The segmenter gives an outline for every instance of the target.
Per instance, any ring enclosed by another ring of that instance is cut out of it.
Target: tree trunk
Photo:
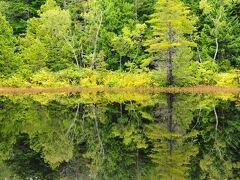
[[[214,61],[216,61],[219,49],[218,35],[219,33],[219,27],[218,23],[219,23],[222,17],[222,13],[220,11],[219,17],[216,19],[213,18],[211,14],[210,13],[210,17],[214,24],[215,39],[216,50],[215,48],[214,58],[213,56]]]
[[[66,0],[64,0],[63,3],[63,8],[66,9],[67,9],[67,4]]]
[[[63,39],[64,39],[71,49],[73,53],[76,63],[76,64],[79,69],[79,66],[80,68],[78,59],[77,55],[75,51],[74,45],[74,41],[72,39],[72,44],[70,43],[66,37],[66,36],[63,35]]]
[[[120,63],[119,65],[121,66],[119,68],[121,72],[122,68],[122,56],[120,56],[119,64]]]
[[[93,53],[92,64],[93,69],[97,68],[96,67],[96,56],[97,46],[99,35],[100,30],[101,28],[103,17],[103,12],[100,12],[99,22],[95,38],[94,47]]]
[[[173,77],[173,72],[172,74],[173,67],[172,63],[173,59],[172,58],[173,53],[173,49],[174,48],[170,47],[167,52],[168,52],[167,63],[167,83],[168,85],[172,85],[174,84]]]
[[[135,0],[135,15],[136,21],[138,18],[138,9],[139,7],[138,0]]]
[[[170,46],[167,50],[167,61],[166,59],[167,63],[166,61],[167,65],[167,85],[173,85],[174,83],[173,78],[174,80],[173,75],[173,71],[172,73],[173,67],[173,47]],[[173,43],[174,39],[173,34],[172,26],[173,25],[169,24],[168,29],[168,38],[170,43]]]

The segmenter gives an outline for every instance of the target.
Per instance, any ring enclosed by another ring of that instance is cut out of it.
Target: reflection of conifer
[[[160,124],[151,124],[147,126],[147,135],[150,139],[153,144],[153,148],[152,152],[149,156],[152,160],[157,166],[155,170],[158,175],[158,178],[165,179],[185,179],[188,169],[188,164],[190,164],[190,160],[191,156],[193,156],[197,153],[197,149],[193,145],[191,142],[186,142],[186,140],[190,135],[185,135],[180,133],[176,131],[176,123],[175,125],[176,120],[173,119],[174,110],[173,108],[174,98],[174,94],[168,94],[167,97],[167,106],[166,104],[167,112],[165,115],[165,122],[160,122]]]

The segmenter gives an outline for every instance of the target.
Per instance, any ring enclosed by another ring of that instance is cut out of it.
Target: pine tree
[[[151,19],[147,22],[151,23],[152,33],[145,43],[148,47],[147,51],[153,54],[154,58],[159,60],[164,60],[166,64],[167,74],[167,85],[174,85],[174,81],[173,68],[174,62],[177,59],[175,55],[178,51],[180,49],[184,47],[191,47],[196,45],[185,37],[187,35],[191,35],[195,29],[194,25],[195,19],[190,17],[190,11],[184,5],[181,1],[177,0],[158,0],[155,6],[155,13],[151,14]]]

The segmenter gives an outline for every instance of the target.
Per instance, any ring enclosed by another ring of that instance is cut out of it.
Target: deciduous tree
[[[0,33],[1,31],[0,38],[0,71],[1,75],[9,76],[12,73],[16,70],[17,64],[16,60],[14,52],[15,48],[15,37],[13,36],[13,32],[12,28],[3,15],[2,16],[0,12]]]

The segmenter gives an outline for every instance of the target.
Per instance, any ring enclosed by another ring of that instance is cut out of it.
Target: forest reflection
[[[112,93],[99,93],[66,94],[0,95],[0,179],[39,179],[48,180],[61,179],[65,180],[78,179],[177,179],[235,179],[240,176],[239,148],[240,140],[240,103],[238,94],[174,94],[168,93],[162,94]]]

